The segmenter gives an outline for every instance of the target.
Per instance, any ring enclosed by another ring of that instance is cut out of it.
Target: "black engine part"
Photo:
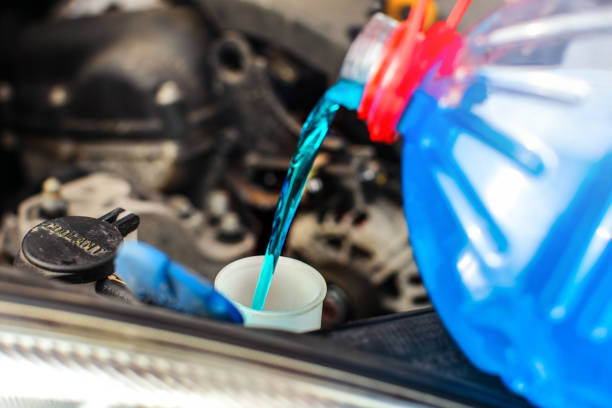
[[[184,139],[190,124],[185,123],[190,114],[206,103],[206,56],[208,36],[196,14],[186,9],[172,8],[168,9],[125,13],[107,13],[92,17],[52,20],[32,25],[23,32],[17,45],[18,53],[14,62],[15,79],[13,83],[14,111],[12,123],[14,129],[24,135],[68,136],[72,139],[101,141],[125,138],[132,139]]]

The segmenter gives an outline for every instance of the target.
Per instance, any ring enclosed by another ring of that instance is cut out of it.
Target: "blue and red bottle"
[[[538,405],[554,407],[612,407],[612,131],[612,1],[585,0],[531,0],[507,2],[463,37],[454,31],[469,2],[460,0],[446,22],[438,22],[422,33],[424,1],[412,10],[407,21],[399,24],[383,16],[374,16],[348,52],[340,79],[363,84],[358,110],[374,141],[393,142],[401,135],[403,146],[403,190],[405,210],[413,248],[427,290],[446,326],[471,360],[483,370],[501,376],[506,385]]]

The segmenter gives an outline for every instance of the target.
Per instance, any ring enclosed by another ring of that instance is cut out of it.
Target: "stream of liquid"
[[[302,128],[299,140],[294,155],[291,160],[285,181],[281,190],[273,221],[271,236],[266,250],[265,257],[252,301],[252,308],[256,310],[263,310],[276,265],[281,252],[290,226],[295,214],[319,148],[340,105],[353,110],[357,109],[363,90],[362,85],[353,82],[339,81],[327,91],[310,113]]]

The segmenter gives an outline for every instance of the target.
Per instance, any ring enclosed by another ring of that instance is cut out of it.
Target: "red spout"
[[[472,0],[458,0],[446,22],[435,23],[426,32],[422,32],[426,2],[432,0],[421,0],[411,11],[407,19],[394,30],[385,44],[382,58],[377,70],[371,75],[364,89],[364,93],[358,111],[359,117],[367,122],[371,139],[378,142],[393,143],[398,137],[395,129],[413,93],[429,70],[440,58],[444,52],[460,49],[461,37],[455,30]]]

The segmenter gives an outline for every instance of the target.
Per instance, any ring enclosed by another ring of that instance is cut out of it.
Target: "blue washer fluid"
[[[499,375],[507,386],[538,405],[549,407],[612,407],[612,1],[567,0],[509,1],[465,35],[459,51],[443,54],[422,79],[395,127],[403,140],[403,197],[410,238],[422,277],[435,308],[467,356],[481,369]],[[343,77],[359,80],[358,74]],[[450,62],[453,71],[444,72]]]

